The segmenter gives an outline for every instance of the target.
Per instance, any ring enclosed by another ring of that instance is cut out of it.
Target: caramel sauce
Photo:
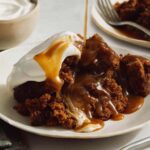
[[[111,116],[111,120],[116,121],[123,120],[124,119],[124,115],[119,113],[115,114],[113,114],[112,118]]]
[[[144,98],[139,96],[130,96],[132,95],[128,96],[128,100],[129,99],[127,107],[125,111],[124,110],[124,114],[128,114],[136,112],[138,110],[143,106],[144,102]],[[76,128],[75,130],[78,132],[84,130],[84,128],[85,128],[89,125],[95,124],[99,124],[100,126],[100,127],[94,130],[94,131],[102,129],[104,126],[104,121],[103,121],[99,119],[94,119],[92,118],[89,123],[85,123],[81,126]],[[111,109],[112,107],[113,113],[113,114],[111,118],[114,121],[118,121],[124,119],[124,115],[119,113],[118,113],[114,107],[115,106],[110,105]]]
[[[100,125],[98,129],[97,127],[94,131],[102,129],[104,126],[104,121],[103,121],[99,119],[94,119],[88,105],[89,104],[93,102],[96,102],[96,111],[99,115],[103,112],[103,108],[101,102],[100,97],[96,98],[91,96],[90,95],[83,85],[88,82],[92,82],[98,84],[97,89],[103,92],[103,101],[105,97],[106,99],[110,98],[109,101],[109,106],[113,113],[111,119],[111,120],[118,121],[124,119],[124,115],[123,114],[129,114],[134,112],[138,110],[142,107],[144,103],[144,97],[128,96],[129,101],[127,107],[122,115],[119,113],[112,102],[109,93],[107,93],[101,86],[99,81],[98,83],[96,79],[92,79],[89,75],[84,76],[79,76],[78,80],[72,88],[71,86],[72,89],[68,89],[68,91],[70,90],[70,93],[67,93],[71,101],[72,106],[73,105],[84,112],[90,120],[90,122],[86,122],[81,126],[80,126],[75,129],[77,132],[80,131],[85,128],[89,125]],[[48,80],[50,80],[55,87],[56,89],[60,91],[62,84],[63,81],[59,78],[59,73],[61,66],[61,58],[65,49],[70,45],[71,39],[68,39],[69,42],[63,41],[65,40],[60,40],[54,43],[47,49],[43,52],[39,54],[36,55],[34,59],[38,62],[45,72],[46,75]],[[87,32],[88,12],[88,0],[85,0],[85,6],[84,27],[84,42],[86,42],[87,36]],[[133,32],[129,32],[121,28],[117,28],[119,32],[120,32],[127,36],[138,39],[144,39],[143,37],[139,36],[141,34],[136,34]]]
[[[73,105],[84,112],[90,120],[93,120],[94,118],[92,115],[92,111],[90,105],[91,104],[95,103],[95,111],[98,116],[102,116],[101,115],[103,112],[102,101],[104,101],[108,102],[108,106],[111,110],[113,114],[111,119],[116,121],[121,120],[124,118],[124,115],[119,113],[114,105],[111,100],[111,97],[107,91],[103,88],[99,79],[99,77],[97,80],[97,76],[92,76],[88,74],[83,74],[82,76],[80,73],[78,77],[77,77],[74,85],[68,88],[70,89],[66,90],[69,92],[68,95],[70,97],[70,101],[71,99]],[[96,89],[95,90],[101,95],[96,95],[99,97],[92,96],[86,88],[85,90],[85,86],[88,82],[93,84],[93,87],[94,85]]]
[[[101,126],[93,131],[96,131],[102,129],[104,126],[104,121],[103,121],[99,119],[93,119],[88,123],[84,123],[83,125],[76,128],[75,131],[79,132],[81,130],[85,128],[89,125],[96,125],[97,124]]]
[[[90,119],[92,119],[93,118],[91,114],[92,114],[90,106],[91,104],[95,103],[97,108],[97,112],[100,113],[101,113],[101,109],[102,109],[100,101],[98,97],[97,98],[91,95],[87,89],[86,88],[87,83],[93,83],[93,87],[94,85],[98,92],[99,91],[100,91],[102,95],[101,98],[105,98],[108,97],[103,88],[100,88],[100,84],[96,76],[93,77],[92,75],[88,74],[83,74],[83,75],[79,73],[80,74],[76,76],[75,83],[69,87],[67,91],[66,91],[68,96],[69,96],[74,106],[78,108],[84,112],[88,117]]]
[[[84,23],[84,42],[86,42],[87,36],[87,30],[88,16],[88,0],[85,0],[85,10]]]
[[[109,104],[109,106],[113,113],[111,119],[112,120],[116,121],[123,120],[124,119],[124,115],[119,113],[114,105],[110,99]]]
[[[75,107],[84,112],[90,121],[85,123],[81,126],[76,129],[77,132],[81,131],[88,130],[88,126],[90,131],[90,126],[92,129],[92,124],[96,124],[95,125],[96,130],[103,128],[104,124],[102,120],[98,119],[94,119],[100,117],[104,110],[103,109],[103,103],[106,102],[107,106],[111,110],[112,114],[110,119],[114,121],[118,121],[123,120],[125,116],[124,114],[127,114],[132,113],[138,110],[142,107],[144,102],[144,98],[143,97],[135,96],[128,96],[128,102],[126,110],[125,109],[124,113],[119,113],[112,101],[112,97],[111,96],[103,87],[101,81],[101,77],[99,76],[81,73],[80,75],[80,73],[76,76],[75,83],[71,86],[70,86],[68,90],[67,90],[69,98],[74,106]],[[93,95],[93,91],[91,94],[90,91],[86,86],[88,83],[92,83],[92,87],[94,88],[94,93],[98,93],[98,95]],[[93,116],[93,113],[91,107],[90,107],[94,102],[95,107],[95,111],[94,113],[98,116]],[[100,127],[98,125],[99,123]],[[97,123],[97,127],[96,125]]]
[[[71,43],[64,41],[66,40],[60,40],[56,42],[55,42],[48,48],[44,51],[39,54],[38,54],[33,58],[37,61],[44,71],[46,75],[47,79],[48,80],[53,84],[54,88],[59,91],[60,90],[63,83],[61,79],[59,77],[59,73],[61,66],[61,59],[64,52],[69,45]]]
[[[128,96],[128,103],[127,107],[124,112],[124,114],[129,114],[133,113],[137,111],[143,106],[144,102],[144,98],[139,96],[130,96],[132,95]]]
[[[104,121],[103,121],[99,119],[92,119],[91,122],[93,124],[100,124],[103,128],[104,124]]]

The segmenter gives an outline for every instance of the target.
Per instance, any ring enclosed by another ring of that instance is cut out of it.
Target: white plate
[[[90,133],[78,133],[71,130],[62,129],[62,128],[41,127],[34,127],[30,126],[29,119],[18,114],[13,108],[14,104],[16,103],[14,99],[7,91],[6,85],[6,81],[7,77],[11,71],[13,64],[17,62],[19,58],[29,51],[31,48],[30,44],[29,46],[20,49],[16,49],[7,51],[0,53],[0,118],[11,125],[28,132],[44,136],[62,138],[81,138],[85,139],[94,138],[103,138],[110,137],[127,133],[138,129],[150,122],[150,110],[149,112],[150,106],[150,96],[149,96],[145,99],[145,103],[143,107],[137,112],[133,114],[125,116],[125,119],[121,121],[109,121],[105,122],[105,126],[102,130]],[[128,51],[122,50],[118,50],[119,53],[128,53]]]
[[[150,48],[150,41],[147,41],[135,39],[127,36],[123,34],[116,29],[112,26],[106,23],[104,19],[101,16],[96,9],[95,5],[93,5],[92,10],[92,18],[95,24],[102,30],[108,34],[114,37],[127,42],[140,46],[148,48]],[[112,4],[114,4],[119,1],[119,2],[126,1],[124,0],[111,0],[112,2]]]

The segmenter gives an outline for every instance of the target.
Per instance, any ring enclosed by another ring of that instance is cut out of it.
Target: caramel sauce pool
[[[118,121],[124,119],[124,114],[129,114],[133,113],[137,111],[143,106],[144,102],[144,98],[139,96],[130,96],[132,95],[128,96],[129,101],[128,102],[127,108],[125,110],[123,114],[116,112],[114,112],[111,118],[111,120],[116,121]],[[79,132],[83,129],[87,127],[88,125],[93,124],[98,124],[101,126],[95,130],[93,131],[96,131],[102,129],[104,126],[104,121],[103,121],[99,119],[91,119],[91,122],[89,123],[85,123],[81,126],[75,129],[75,131]]]
[[[111,120],[115,121],[119,121],[124,119],[124,115],[120,113],[116,114],[111,117]]]
[[[79,132],[81,130],[85,127],[92,124],[94,125],[95,124],[99,124],[101,126],[93,131],[96,131],[102,129],[104,126],[104,121],[103,121],[99,119],[92,119],[90,123],[84,123],[83,125],[76,128],[75,131]]]
[[[143,106],[144,102],[144,98],[139,96],[130,96],[132,95],[128,96],[129,101],[128,102],[127,108],[125,109],[124,114],[129,114],[133,113],[137,111]]]
[[[115,114],[115,112],[111,119],[115,121],[118,121],[124,119],[124,114],[129,114],[133,113],[137,111],[143,106],[144,102],[144,98],[139,96],[135,96],[129,95],[128,98],[128,103],[126,108],[123,113],[122,115],[121,113]]]

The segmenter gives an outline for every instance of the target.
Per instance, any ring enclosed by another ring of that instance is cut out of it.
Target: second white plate
[[[108,24],[107,23],[98,12],[95,6],[95,3],[92,8],[92,17],[95,24],[102,30],[108,34],[118,39],[134,44],[140,46],[148,48],[150,48],[150,41],[148,41],[140,40],[129,37],[128,37],[120,32],[112,26]],[[118,1],[123,1],[121,0],[111,0],[113,5],[115,3]]]

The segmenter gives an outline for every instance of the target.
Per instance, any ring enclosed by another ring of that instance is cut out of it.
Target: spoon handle
[[[12,146],[12,143],[5,133],[1,126],[1,123],[0,125],[0,149],[4,148],[8,148],[8,147]]]
[[[25,139],[23,138],[21,133],[20,130],[17,129],[9,125],[1,120],[0,121],[0,125],[2,126],[0,126],[3,130],[6,135],[10,140],[11,141],[11,145],[7,146],[9,148],[5,148],[6,146],[2,149],[5,150],[30,150],[27,144],[26,143]],[[1,150],[1,146],[0,149]]]

